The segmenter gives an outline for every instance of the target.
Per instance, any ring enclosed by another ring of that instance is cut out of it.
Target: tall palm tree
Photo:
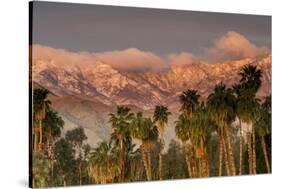
[[[142,112],[138,112],[131,124],[133,137],[141,141],[141,146],[140,146],[143,163],[146,171],[147,180],[149,181],[153,179],[152,176],[152,155],[153,149],[158,138],[158,133],[157,128],[154,124],[151,118],[143,116]]]
[[[236,102],[237,106],[236,110],[236,114],[239,124],[239,175],[242,175],[243,173],[243,140],[244,142],[243,135],[243,131],[241,118],[241,114],[245,113],[244,112],[242,107],[244,106],[245,100],[242,95],[243,93],[243,89],[241,85],[239,84],[234,84],[232,87],[233,93],[235,94],[236,98]]]
[[[171,112],[169,112],[167,107],[160,105],[161,106],[156,106],[154,112],[153,119],[157,126],[157,128],[160,138],[159,136],[160,142],[159,159],[159,179],[162,180],[163,180],[163,151],[165,143],[164,142],[164,128],[166,123],[167,125],[168,121],[168,116],[171,115]]]
[[[104,142],[99,143],[97,147],[92,150],[94,151],[90,152],[89,166],[88,164],[89,172],[89,176],[93,178],[96,183],[104,184],[106,183],[110,183],[114,182],[114,179],[119,175],[120,169],[119,171],[120,168],[118,164],[118,157],[116,149],[112,148],[111,147],[106,141],[102,141]]]
[[[183,144],[184,148],[185,161],[187,166],[187,170],[190,178],[191,177],[192,178],[197,176],[196,173],[196,167],[194,163],[195,163],[194,150],[191,141],[192,136],[191,127],[191,122],[189,118],[184,114],[180,114],[180,115],[175,123],[176,124],[175,129],[176,136],[180,139]]]
[[[271,96],[268,96],[263,104],[259,105],[259,106],[256,113],[256,120],[254,124],[256,128],[256,131],[258,135],[260,138],[261,143],[264,157],[266,165],[267,171],[269,173],[271,172],[271,168],[267,151],[267,146],[265,140],[265,136],[271,134]]]
[[[255,129],[253,124],[254,120],[254,114],[255,108],[257,104],[257,100],[255,97],[257,92],[261,86],[262,81],[261,80],[262,75],[262,71],[255,66],[251,65],[248,65],[243,67],[239,74],[241,78],[240,81],[242,97],[242,101],[240,111],[242,111],[242,115],[244,115],[244,116],[240,118],[245,122],[249,124],[250,128],[249,134],[248,132],[247,135],[248,149],[249,159],[249,173],[252,174],[256,174],[256,160],[255,139]],[[247,106],[244,104],[247,103]]]
[[[39,151],[41,151],[43,146],[43,131],[42,122],[45,117],[47,111],[51,102],[47,99],[48,91],[44,89],[35,89],[33,92],[33,109],[34,121],[35,123],[33,127],[34,139],[34,151],[37,152],[38,150],[38,131],[39,133]]]
[[[127,167],[125,177],[126,182],[134,181],[138,181],[142,180],[144,171],[143,161],[142,163],[140,148],[135,149],[136,145],[131,142],[126,144],[127,145],[126,150],[127,148],[126,159],[126,165]]]
[[[207,145],[210,141],[212,131],[215,126],[214,122],[212,121],[209,113],[208,110],[202,102],[202,105],[196,111],[193,116],[191,120],[191,127],[190,129],[192,133],[191,138],[192,136],[191,141],[196,151],[196,157],[197,157],[199,161],[198,169],[199,167],[198,176],[201,177],[208,177],[210,173],[208,158],[207,149]]]
[[[199,95],[197,90],[189,89],[185,91],[179,96],[181,107],[180,111],[182,112],[182,116],[179,118],[182,119],[191,119],[194,113],[199,105],[199,101],[200,95]],[[189,175],[191,176],[189,177],[196,177],[198,176],[197,172],[197,166],[196,164],[194,151],[195,151],[194,147],[189,144],[185,142],[186,148],[186,161],[189,166],[192,166],[188,169],[191,171]],[[184,121],[188,124],[190,124],[190,122],[188,121]],[[177,124],[181,123],[184,120],[179,120],[181,121]],[[188,134],[191,135],[192,133],[188,131],[186,131],[190,133]],[[187,124],[187,128],[189,127]],[[189,138],[191,137],[190,135]]]
[[[47,145],[47,153],[49,165],[49,168],[51,168],[51,176],[53,176],[53,168],[54,152],[54,148],[55,140],[59,138],[61,135],[61,130],[63,129],[64,123],[64,122],[60,116],[58,116],[58,113],[51,109],[49,109],[46,113],[45,119],[43,121],[43,131],[45,134],[45,141]]]
[[[124,182],[125,174],[126,151],[126,145],[124,144],[131,140],[130,132],[130,128],[129,126],[131,121],[132,121],[134,114],[130,112],[130,108],[122,106],[117,106],[117,110],[116,114],[111,113],[109,114],[110,118],[109,122],[111,123],[111,127],[113,128],[113,132],[111,136],[111,142],[114,142],[119,148],[119,161],[120,171],[119,182]]]
[[[216,85],[214,89],[214,92],[209,95],[207,101],[208,108],[212,118],[216,125],[218,125],[217,132],[219,133],[220,139],[220,144],[221,146],[222,144],[225,155],[225,160],[228,175],[235,175],[236,171],[233,154],[232,146],[231,133],[230,129],[231,129],[230,123],[235,119],[235,113],[236,101],[235,97],[232,93],[232,90],[226,87],[224,84],[220,83],[220,84]],[[221,158],[219,162],[222,162]],[[221,171],[219,174],[221,175]]]

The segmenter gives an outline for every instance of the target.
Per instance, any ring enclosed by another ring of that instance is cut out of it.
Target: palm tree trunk
[[[228,177],[229,176],[231,176],[231,173],[229,163],[228,155],[227,150],[228,152],[227,147],[227,146],[225,142],[224,136],[223,133],[221,137],[222,141],[224,154],[225,160],[225,165]]]
[[[222,137],[219,142],[219,176],[222,176],[222,171],[223,157],[223,146]]]
[[[140,146],[141,150],[141,155],[145,170],[148,182],[149,181],[151,180],[149,174],[148,164],[147,159],[147,155],[145,151],[145,149],[143,145],[143,144]]]
[[[147,157],[148,161],[147,159],[148,165],[148,170],[149,180],[152,180],[152,170],[151,155],[151,151],[148,151],[147,153]]]
[[[54,160],[52,158],[51,165],[51,176],[53,179],[54,173]]]
[[[162,180],[163,180],[163,152],[164,144],[163,139],[160,139],[160,143],[159,158],[159,179]]]
[[[79,184],[82,185],[82,176],[81,163],[79,163]]]
[[[42,151],[42,147],[43,137],[42,121],[43,120],[39,120],[39,131],[40,135],[38,136],[40,137],[39,140],[39,151]]]
[[[207,177],[209,176],[208,165],[208,159],[207,155],[206,150],[207,149],[203,148],[203,154],[201,160],[201,168],[202,166],[201,171],[202,169],[201,177]]]
[[[197,172],[198,177],[202,177],[203,170],[202,169],[202,158],[200,158],[202,157],[198,158],[198,174]]]
[[[30,188],[35,188],[35,179],[33,175],[32,182],[32,187]]]
[[[205,177],[209,177],[210,175],[210,169],[209,165],[210,167],[209,161],[209,157],[207,153],[208,152],[205,152],[204,159],[204,164],[205,170],[204,168],[205,172]]]
[[[243,173],[243,140],[242,129],[241,120],[239,119],[240,126],[239,131],[240,142],[239,140],[240,145],[239,152],[240,150],[239,157],[240,155],[239,164],[239,175],[242,175]]]
[[[61,176],[63,177],[63,184],[65,188],[66,186],[66,184],[65,175]]]
[[[34,131],[34,152],[37,152],[38,148],[38,130],[37,126],[35,126]]]
[[[124,168],[125,164],[125,151],[123,141],[124,140],[120,139],[120,152],[119,163],[120,169],[119,182],[124,182],[125,172]]]
[[[189,155],[187,151],[185,155],[185,160],[187,165],[188,173],[190,178],[193,178],[191,167],[191,165]]]
[[[46,141],[47,145],[47,149],[48,163],[48,167],[50,170],[51,166],[51,149],[50,144],[51,146],[50,142],[50,138],[48,135],[47,139],[47,143]]]
[[[264,136],[261,136],[261,140],[262,148],[266,164],[268,174],[269,173],[271,172],[269,161],[267,152],[266,147]]]
[[[228,146],[228,153],[229,163],[231,174],[232,176],[236,175],[236,169],[234,160],[232,147],[231,132],[230,133],[229,128],[227,125],[226,130],[226,136],[227,140],[226,142]]]
[[[194,178],[198,177],[198,172],[197,165],[195,157],[195,152],[193,147],[191,147],[191,159],[190,157],[191,161],[191,164],[192,174]]]
[[[256,174],[256,154],[255,139],[255,131],[252,125],[252,133],[253,145],[252,143],[253,147],[252,146],[253,154],[253,174]]]
[[[200,177],[207,177],[208,176],[207,171],[207,160],[205,155],[203,155],[201,159],[200,157],[200,163],[201,161],[200,165],[201,163],[200,167],[201,165]]]
[[[252,147],[252,139],[251,134],[249,131],[247,134],[248,151],[248,156],[249,170],[249,174],[253,174],[253,156],[252,152],[253,154]]]

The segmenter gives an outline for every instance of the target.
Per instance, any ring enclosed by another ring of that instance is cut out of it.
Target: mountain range
[[[196,89],[201,96],[200,100],[204,100],[212,91],[215,85],[221,82],[225,83],[229,87],[240,80],[239,71],[246,65],[254,65],[262,70],[262,85],[256,97],[263,98],[271,93],[271,80],[272,72],[271,68],[272,62],[271,54],[266,54],[259,57],[230,61],[219,63],[208,63],[203,61],[199,61],[183,66],[174,66],[156,71],[121,71],[99,60],[94,61],[90,64],[84,65],[83,63],[74,65],[58,64],[53,60],[49,58],[32,59],[32,79],[35,87],[41,87],[50,90],[49,98],[52,102],[52,106],[63,118],[65,122],[65,131],[81,125],[85,130],[88,137],[88,142],[94,146],[100,141],[109,138],[111,130],[108,121],[108,113],[114,112],[117,105],[125,105],[130,107],[134,112],[143,111],[147,114],[151,115],[155,106],[160,104],[168,106],[169,110],[173,113],[166,129],[165,137],[168,141],[175,136],[174,131],[174,122],[178,114],[180,106],[178,95],[183,91],[189,89]]]

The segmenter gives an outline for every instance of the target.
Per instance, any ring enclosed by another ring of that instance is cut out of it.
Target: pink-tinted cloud
[[[111,51],[100,53],[96,53],[95,56],[102,61],[110,65],[115,68],[120,69],[118,70],[135,71],[156,70],[163,68],[165,65],[164,61],[158,56],[151,52],[146,51],[142,51],[136,48],[130,48],[120,51]]]
[[[80,67],[87,66],[96,62],[96,58],[91,54],[87,52],[71,52],[64,49],[58,49],[40,45],[33,45],[32,48],[32,55],[33,63],[37,64],[38,60],[42,60],[50,62],[54,62],[57,66],[66,67],[78,66]]]
[[[175,53],[171,54],[168,56],[168,60],[170,64],[173,68],[173,66],[179,67],[177,66],[181,67],[192,64],[193,62],[193,55],[190,53],[186,52],[182,52],[177,54]]]
[[[120,70],[133,71],[157,70],[166,66],[165,61],[158,56],[150,52],[146,51],[142,51],[135,48],[131,48],[120,51],[111,51],[100,53],[78,52],[72,52],[62,49],[58,49],[40,45],[33,45],[32,49],[33,53],[32,54],[32,58],[34,63],[41,59],[50,62],[54,62],[56,65],[61,66],[66,68],[75,66],[84,67],[88,67],[94,64],[98,61],[102,61],[102,62],[110,65],[114,68]]]
[[[252,43],[244,36],[238,33],[233,31],[229,31],[223,36],[214,42],[214,46],[206,49],[206,57],[207,61],[216,62],[221,62],[221,61],[238,59],[247,58],[251,58],[256,57],[265,53],[269,51],[267,48],[263,47],[259,47]]]
[[[160,70],[169,66],[174,67],[181,67],[192,64],[194,61],[200,59],[189,52],[173,53],[169,54],[163,58],[160,57],[152,52],[140,50],[136,48],[130,48],[123,50],[110,51],[97,53],[83,52],[73,52],[62,49],[58,49],[40,45],[33,45],[32,48],[33,53],[32,54],[33,62],[37,62],[41,59],[50,62],[54,62],[56,65],[68,68],[75,66],[82,68],[88,69],[98,61],[102,61],[102,62],[112,66],[113,68],[124,71],[151,71]],[[257,57],[269,51],[267,48],[257,46],[248,40],[245,36],[233,31],[228,31],[225,35],[214,41],[213,47],[205,49],[205,53],[203,59],[209,62],[223,62],[223,61]]]

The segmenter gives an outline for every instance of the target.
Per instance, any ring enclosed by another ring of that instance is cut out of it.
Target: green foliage
[[[189,89],[186,91],[182,92],[182,93],[179,97],[181,105],[181,109],[180,110],[184,113],[189,116],[193,113],[199,104],[199,101],[200,95],[199,95],[197,90]]]
[[[61,183],[58,183],[59,186],[63,186],[65,184],[62,182],[66,182],[67,185],[69,185],[73,183],[73,177],[72,173],[76,172],[75,166],[75,160],[74,155],[75,157],[75,152],[71,145],[66,139],[63,138],[56,142],[55,149],[55,165],[56,169],[61,177],[62,177],[62,179]]]
[[[191,136],[190,130],[189,129],[191,124],[190,119],[188,119],[185,115],[181,114],[178,119],[175,123],[176,124],[175,129],[176,136],[183,142],[185,142],[189,140]]]
[[[119,175],[120,169],[119,171],[118,160],[118,154],[116,150],[117,149],[112,148],[106,141],[104,141],[100,143],[99,142],[98,147],[94,148],[93,152],[91,152],[89,163],[89,176],[93,178],[96,183],[102,183],[113,182],[115,178]]]
[[[249,98],[253,98],[260,87],[261,85],[261,81],[262,71],[255,66],[249,65],[245,66],[242,69],[239,74],[241,77],[240,82],[242,93],[244,97],[246,96]]]
[[[158,136],[158,133],[157,128],[151,119],[151,118],[144,117],[142,112],[138,112],[136,116],[133,120],[131,124],[132,131],[132,135],[136,138],[143,141],[150,140],[157,140]]]
[[[41,155],[37,153],[33,153],[32,158],[32,171],[33,183],[33,187],[43,187],[48,186],[47,182],[50,171],[47,160]]]
[[[175,140],[171,140],[168,150],[164,157],[164,165],[165,179],[179,179],[186,178],[187,176],[186,171],[183,151],[181,145]]]
[[[256,134],[257,132],[258,136],[265,136],[271,134],[271,96],[268,96],[264,102],[263,104],[257,106],[255,113],[255,120],[254,124],[256,129]]]
[[[42,89],[35,89],[33,92],[33,107],[35,111],[42,108],[42,107],[44,103],[44,102],[47,98],[48,92],[49,94],[48,90]],[[49,105],[50,103],[50,101],[46,101],[48,102]]]
[[[207,99],[207,105],[211,116],[215,122],[218,126],[223,126],[225,122],[226,123],[229,123],[235,120],[236,101],[235,97],[233,94],[231,89],[227,88],[224,84],[220,83],[221,84],[216,85],[214,89],[214,92],[209,95]]]
[[[54,139],[55,139],[61,136],[61,130],[63,129],[64,123],[63,119],[59,116],[57,112],[51,109],[50,109],[46,112],[46,116],[44,120],[43,121],[43,130],[45,134],[46,132],[46,137],[50,136],[51,137]]]
[[[82,127],[78,127],[72,130],[68,131],[67,132],[65,136],[65,139],[71,143],[74,147],[81,147],[83,143],[84,140],[87,140],[87,136],[86,136],[83,128]]]
[[[234,157],[239,157],[239,135],[232,125],[237,117],[244,122],[253,124],[253,131],[257,136],[255,142],[257,173],[266,173],[269,167],[265,165],[265,150],[268,155],[269,162],[271,167],[271,95],[265,98],[263,102],[256,98],[256,94],[261,85],[261,70],[254,66],[249,65],[244,67],[239,73],[241,78],[239,83],[235,84],[230,89],[220,82],[204,102],[199,103],[200,96],[197,90],[189,89],[183,91],[179,98],[181,105],[180,114],[175,123],[175,132],[177,139],[171,139],[168,149],[164,152],[163,138],[164,128],[171,114],[166,106],[160,105],[155,107],[152,118],[140,112],[134,114],[129,107],[117,106],[116,112],[109,114],[109,122],[112,128],[111,136],[109,141],[103,141],[94,148],[85,143],[87,137],[83,128],[79,127],[66,132],[65,137],[60,136],[65,122],[50,106],[51,102],[47,99],[48,91],[41,89],[35,89],[33,95],[34,119],[35,123],[34,128],[41,124],[43,128],[43,152],[32,154],[33,187],[81,185],[86,184],[143,181],[147,180],[160,179],[161,171],[164,179],[174,179],[189,178],[188,164],[194,163],[196,168],[208,168],[205,175],[215,176],[219,174],[219,145],[222,138],[229,144],[225,149],[233,149]],[[249,168],[247,146],[247,140],[241,144],[243,148],[243,169],[245,174]],[[133,137],[141,142],[140,146],[134,143]],[[222,175],[227,175],[227,169],[222,169]],[[236,166],[239,158],[235,158]],[[230,136],[225,135],[228,131]],[[162,172],[159,168],[163,168]]]
[[[159,122],[161,126],[162,125],[168,123],[168,116],[171,115],[171,112],[169,112],[167,107],[160,105],[162,106],[156,106],[155,109],[153,117],[154,122]]]

